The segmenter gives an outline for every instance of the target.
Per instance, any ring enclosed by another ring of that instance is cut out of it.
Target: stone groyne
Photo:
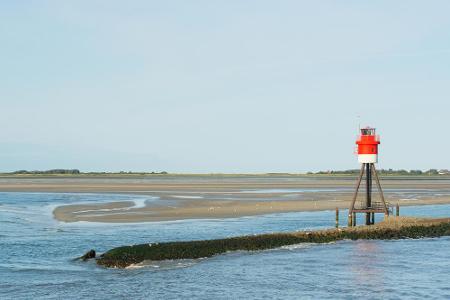
[[[303,243],[327,243],[347,239],[351,240],[366,239],[378,239],[382,240],[393,239],[436,237],[450,235],[450,218],[438,219],[426,219],[403,217],[390,217],[385,220],[374,225],[312,231],[303,231],[284,233],[276,233],[244,236],[210,240],[155,243],[141,244],[114,248],[106,252],[97,258],[97,264],[106,267],[122,268],[148,260],[155,261],[181,259],[193,259],[209,257],[232,251],[254,251],[278,248],[284,246]]]

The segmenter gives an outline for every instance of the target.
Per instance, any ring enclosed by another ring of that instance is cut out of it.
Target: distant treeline
[[[419,170],[406,170],[402,169],[398,170],[388,169],[381,169],[377,172],[383,175],[449,175],[450,171],[445,169],[437,170],[439,169],[430,169],[425,171]],[[361,169],[352,169],[348,170],[334,170],[314,172],[308,172],[308,174],[339,174],[348,175],[359,174],[360,170]]]
[[[80,174],[80,171],[77,169],[52,169],[50,170],[43,170],[45,171],[39,170],[35,170],[31,171],[25,170],[19,170],[11,173],[14,174]]]
[[[124,174],[143,175],[164,175],[169,173],[165,171],[159,172],[153,172],[155,171],[149,172],[142,172],[124,171],[121,171],[117,172],[93,172],[81,173],[84,174]]]
[[[13,174],[38,175],[43,175],[64,174],[89,174],[93,175],[98,174],[136,174],[142,175],[151,174],[169,174],[165,171],[161,172],[134,172],[130,171],[110,172],[80,172],[80,170],[76,169],[52,169],[50,170],[35,170],[31,171],[25,170],[20,170],[9,173],[9,174]]]

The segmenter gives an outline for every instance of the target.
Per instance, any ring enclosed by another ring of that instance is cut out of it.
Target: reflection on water
[[[383,252],[383,248],[379,246],[379,244],[373,241],[363,240],[357,240],[354,244],[351,250],[349,264],[351,273],[354,277],[354,281],[356,285],[360,285],[362,289],[368,289],[381,292],[384,285],[384,279],[379,264],[386,259],[388,259]]]
[[[359,298],[369,299],[390,298],[449,298],[450,237],[431,239],[387,241],[343,241],[327,244],[301,244],[268,251],[247,252],[243,251],[224,254],[206,259],[157,262],[147,262],[125,269],[106,269],[96,266],[93,261],[85,263],[71,260],[92,248],[100,252],[121,245],[197,239],[208,239],[259,233],[325,228],[334,226],[334,211],[278,214],[219,220],[192,220],[139,224],[61,223],[52,219],[52,207],[60,204],[133,200],[135,196],[109,195],[0,193],[0,299],[27,299],[44,298],[67,299],[109,299],[114,298],[149,299],[192,299],[253,299],[270,298],[289,299],[310,298],[314,299]],[[402,208],[402,214],[432,216],[450,216],[450,204]]]

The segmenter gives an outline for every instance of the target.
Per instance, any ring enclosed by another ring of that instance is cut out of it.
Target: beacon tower
[[[375,220],[375,213],[384,213],[387,217],[389,213],[388,207],[385,201],[384,197],[375,166],[378,161],[378,146],[380,143],[380,139],[376,132],[375,128],[368,127],[361,129],[356,142],[357,146],[358,161],[361,165],[361,168],[354,193],[349,211],[348,220],[348,226],[356,226],[356,213],[365,213],[365,224],[368,225],[374,224]],[[365,178],[365,198],[357,203],[357,199],[358,193],[363,177]],[[381,201],[374,201],[372,194],[372,183],[374,177],[380,195]]]

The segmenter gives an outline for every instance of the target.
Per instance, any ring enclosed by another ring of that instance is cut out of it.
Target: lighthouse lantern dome
[[[358,163],[378,163],[378,146],[380,142],[379,136],[376,135],[376,128],[367,127],[360,129],[360,134],[357,139],[356,143],[358,147]]]

